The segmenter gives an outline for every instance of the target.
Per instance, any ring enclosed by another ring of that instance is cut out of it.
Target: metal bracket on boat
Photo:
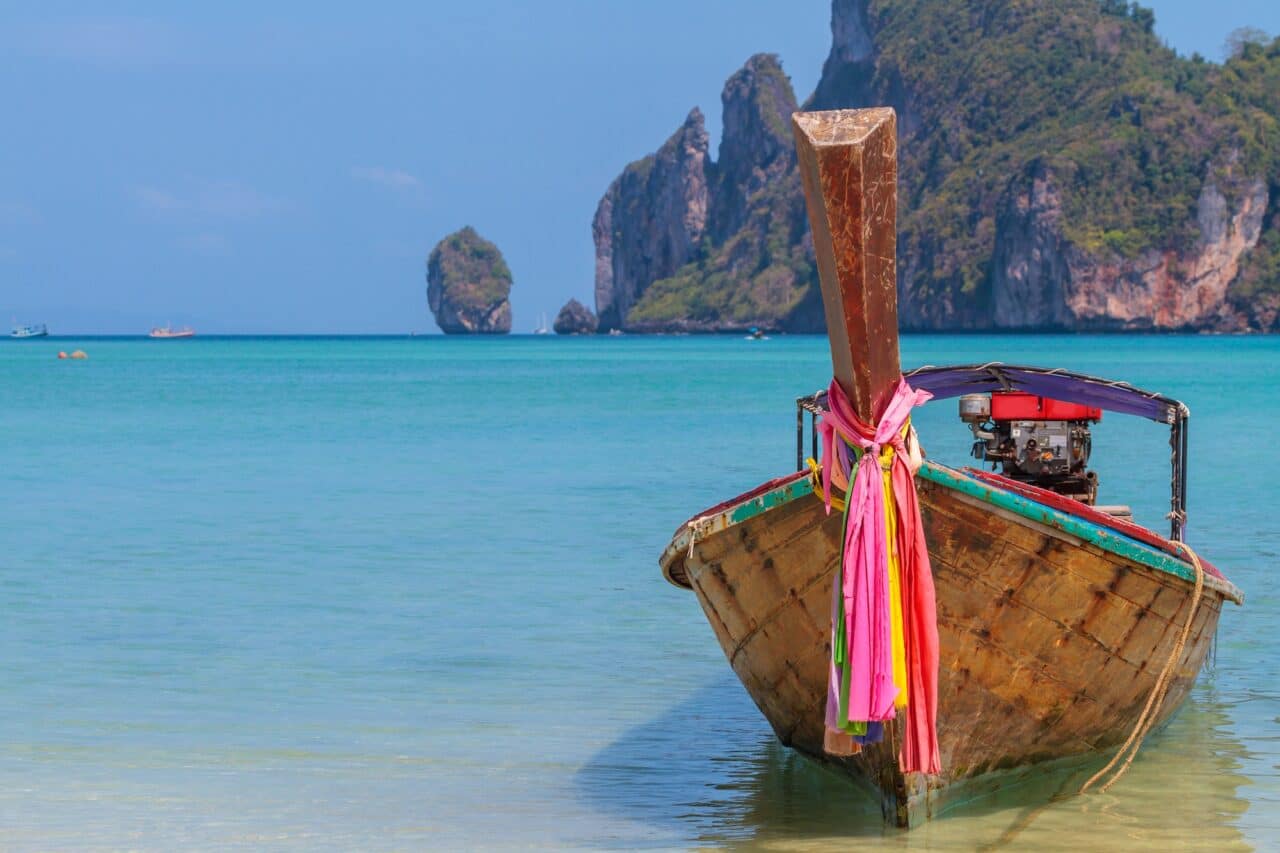
[[[1170,445],[1171,451],[1171,509],[1167,516],[1171,524],[1170,539],[1183,543],[1187,517],[1186,508],[1188,437],[1189,408],[1180,403],[1171,425]]]
[[[987,372],[1001,385],[1001,389],[1005,391],[1011,391],[1015,389],[1005,373],[999,369],[1002,363],[996,362],[991,362],[981,367]]]
[[[819,457],[818,448],[818,434],[816,420],[826,411],[826,390],[820,390],[810,395],[796,399],[797,411],[796,415],[797,421],[796,470],[805,470],[804,437],[804,415],[806,411],[810,414],[811,451],[810,456],[815,459]]]

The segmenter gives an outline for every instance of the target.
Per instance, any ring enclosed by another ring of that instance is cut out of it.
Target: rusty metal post
[[[804,457],[803,453],[804,445],[804,409],[801,404],[801,400],[797,400],[796,413],[796,471],[800,470],[804,468]]]
[[[901,376],[896,303],[896,115],[890,107],[869,109],[794,113],[793,128],[815,249],[835,377],[864,423],[876,423]]]
[[[1187,520],[1187,473],[1189,461],[1188,455],[1189,449],[1189,411],[1184,410],[1182,414],[1179,431],[1180,448],[1179,459],[1179,501],[1176,533],[1174,537],[1177,541],[1185,541]]]

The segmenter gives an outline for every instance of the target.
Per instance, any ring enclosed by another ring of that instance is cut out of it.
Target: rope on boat
[[[704,515],[689,521],[687,525],[690,534],[687,557],[692,560],[695,546],[698,540],[705,537],[711,526],[712,516],[708,515]]]
[[[1204,582],[1204,570],[1200,560],[1194,551],[1183,542],[1175,542],[1189,558],[1195,570],[1195,587],[1187,618],[1178,639],[1149,696],[1144,709],[1127,740],[1110,762],[1084,783],[1079,792],[1086,793],[1095,782],[1112,770],[1122,756],[1126,756],[1123,763],[1099,790],[1105,793],[1123,776],[1133,761],[1145,738],[1156,719],[1172,682],[1171,675],[1184,649],[1202,597]]]

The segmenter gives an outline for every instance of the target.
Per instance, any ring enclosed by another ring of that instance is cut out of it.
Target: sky
[[[6,105],[0,169],[0,322],[48,322],[54,333],[136,334],[162,323],[192,324],[202,333],[397,333],[438,331],[425,302],[425,258],[437,240],[468,223],[501,248],[513,272],[514,331],[528,332],[572,296],[592,306],[594,258],[589,224],[600,197],[625,164],[656,149],[696,104],[706,113],[713,146],[718,142],[722,83],[754,52],[778,52],[801,100],[814,88],[830,43],[830,0],[483,0],[362,4],[258,2],[76,4],[0,2],[0,86]],[[1272,0],[1155,0],[1158,34],[1179,51],[1219,59],[1226,33],[1245,25],[1280,34],[1280,4]]]

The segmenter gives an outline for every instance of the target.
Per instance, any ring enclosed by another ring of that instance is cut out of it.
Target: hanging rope
[[[1157,718],[1172,681],[1171,675],[1184,649],[1201,600],[1204,582],[1204,570],[1200,560],[1193,550],[1183,542],[1175,542],[1189,558],[1195,570],[1195,585],[1188,615],[1179,637],[1150,694],[1143,710],[1129,737],[1108,764],[1091,777],[1081,788],[1079,793],[1084,794],[1096,782],[1113,768],[1121,758],[1125,757],[1124,763],[1099,790],[1105,793],[1122,777],[1132,763],[1146,736]]]

